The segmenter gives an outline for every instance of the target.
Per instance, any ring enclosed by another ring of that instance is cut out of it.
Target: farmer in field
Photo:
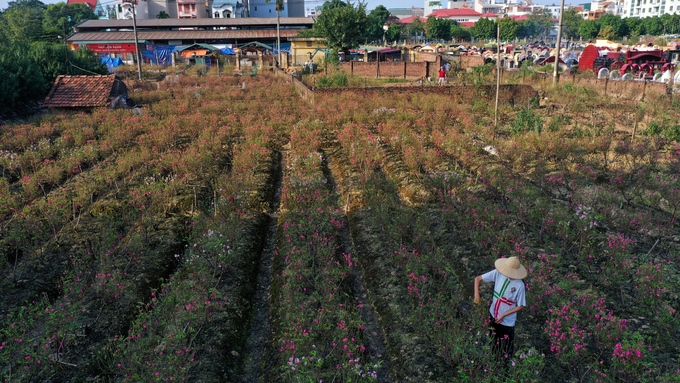
[[[492,349],[496,355],[507,362],[514,352],[514,329],[517,313],[526,306],[525,293],[525,286],[522,280],[527,276],[527,271],[517,257],[496,259],[495,264],[495,269],[475,278],[474,283],[474,301],[477,305],[481,302],[479,287],[481,281],[494,284],[493,300],[489,310],[491,323],[490,331],[493,335],[493,342]]]

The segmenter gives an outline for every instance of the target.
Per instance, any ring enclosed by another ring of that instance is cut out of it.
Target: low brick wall
[[[484,59],[485,58],[480,55],[475,55],[471,56],[460,56],[460,63],[461,67],[465,69],[474,67],[482,65],[484,65]]]
[[[647,81],[632,81],[610,80],[598,79],[594,77],[589,77],[577,76],[574,74],[561,75],[559,81],[561,84],[568,83],[592,88],[596,90],[601,94],[614,98],[633,99],[642,99],[643,95],[647,97],[651,96],[656,97],[662,96],[668,93],[668,88],[666,84],[662,83]],[[551,74],[540,74],[532,80],[526,78],[525,82],[531,81],[535,82],[537,77],[539,81],[552,83],[553,79]]]
[[[293,76],[285,72],[278,68],[274,67],[273,70],[275,75],[288,81],[292,83],[294,87],[302,99],[312,104],[315,102],[314,92],[310,89],[302,82]]]
[[[439,86],[405,86],[383,87],[353,88],[318,88],[313,91],[300,81],[275,67],[273,72],[278,76],[292,82],[295,88],[303,99],[312,104],[326,97],[341,93],[353,93],[388,97],[395,94],[430,93],[443,95],[448,102],[470,103],[479,99],[485,99],[491,102],[495,100],[496,86],[492,85],[464,86],[465,85]],[[520,107],[532,107],[538,105],[538,93],[532,86],[523,84],[504,84],[499,87],[499,102]]]
[[[495,100],[496,89],[495,85],[483,85],[481,86],[447,86],[443,87],[431,86],[389,87],[351,88],[326,88],[316,89],[314,92],[315,101],[319,101],[325,97],[331,96],[339,93],[348,92],[379,97],[383,96],[388,97],[395,94],[402,94],[425,93],[439,94],[445,97],[446,102],[469,103],[479,99],[485,99],[491,102]],[[499,95],[499,102],[513,106],[522,107],[532,107],[536,105],[538,101],[538,93],[534,88],[528,85],[518,84],[508,84],[500,86]]]
[[[360,62],[355,61],[351,62],[344,62],[340,63],[341,69],[350,74],[361,77],[384,78],[393,78],[416,79],[435,76],[438,68],[437,63],[431,62]]]

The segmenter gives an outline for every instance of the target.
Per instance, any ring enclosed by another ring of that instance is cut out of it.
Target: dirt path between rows
[[[270,295],[272,279],[273,260],[276,250],[276,237],[282,188],[283,173],[287,154],[283,152],[277,156],[279,161],[277,173],[274,178],[274,192],[269,204],[269,224],[263,250],[260,259],[255,297],[253,303],[253,311],[249,334],[244,351],[241,382],[245,383],[264,382],[266,373],[272,368],[275,358],[273,351],[270,315]]]
[[[386,352],[384,336],[379,325],[379,319],[369,301],[367,292],[363,282],[363,279],[358,267],[351,267],[351,278],[352,292],[356,302],[359,306],[359,312],[361,317],[365,324],[363,334],[369,358],[372,365],[376,366],[377,378],[378,383],[390,382],[388,375],[391,370],[390,363]],[[345,254],[352,256],[356,254],[349,230],[349,221],[347,215],[342,215],[343,225],[339,230],[338,237],[339,236],[341,257]],[[337,185],[329,167],[327,159],[324,152],[322,163],[322,171],[332,192],[340,196],[342,194],[337,189]]]

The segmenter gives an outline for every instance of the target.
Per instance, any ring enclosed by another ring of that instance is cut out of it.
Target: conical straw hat
[[[524,279],[527,275],[527,271],[518,258],[513,256],[514,257],[496,259],[495,264],[495,268],[502,274],[507,277],[511,279]]]

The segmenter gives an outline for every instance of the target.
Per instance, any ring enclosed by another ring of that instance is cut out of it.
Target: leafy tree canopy
[[[45,4],[37,0],[16,0],[8,3],[8,7],[2,14],[0,22],[0,29],[1,33],[8,42],[24,42],[38,41],[42,39],[42,23],[44,16],[44,12],[46,8]]]
[[[565,10],[562,16],[562,23],[563,27],[562,31],[563,35],[567,38],[573,38],[578,35],[578,30],[582,22],[584,21],[582,16],[577,11],[571,8]]]
[[[553,20],[553,16],[550,11],[546,9],[537,10],[530,14],[527,19],[533,26],[534,36],[541,36],[543,37],[548,36],[549,32],[553,29],[555,24]]]
[[[464,28],[457,23],[452,23],[451,28],[451,37],[454,39],[469,40],[471,36],[471,35],[468,29]]]
[[[470,32],[473,37],[480,39],[493,39],[496,35],[496,26],[495,22],[487,18],[481,18],[470,28]]]
[[[356,6],[350,3],[333,7],[328,7],[328,10],[324,9],[315,24],[315,28],[321,36],[325,38],[328,44],[329,48],[336,50],[345,50],[356,47],[363,41],[365,34],[367,16],[365,3],[359,2]],[[344,3],[338,0],[334,0],[330,3]],[[323,7],[325,8],[329,2],[326,2]]]
[[[385,32],[383,27],[389,18],[390,12],[384,6],[380,5],[374,9],[367,15],[366,36],[367,40],[381,40]]]
[[[644,24],[645,33],[650,35],[657,36],[662,35],[664,31],[664,26],[661,18],[657,17],[649,17],[642,19],[643,26]]]
[[[578,31],[578,35],[585,39],[591,39],[595,38],[598,34],[600,29],[596,21],[592,20],[584,20],[580,25]]]
[[[613,40],[616,36],[614,29],[611,25],[607,25],[602,27],[599,31],[597,38],[600,39]]]
[[[85,20],[98,18],[85,3],[74,3],[70,4],[62,3],[48,5],[44,13],[44,17],[42,25],[44,31],[43,40],[57,39],[60,36],[65,37],[73,33],[74,26]]]
[[[403,28],[402,34],[408,38],[411,38],[417,36],[423,36],[425,32],[425,25],[418,17],[410,24],[406,24]]]
[[[340,0],[329,0],[331,1],[327,1],[323,4],[321,9],[322,13],[338,7],[344,7],[348,5],[349,4],[345,2]]]
[[[427,38],[431,40],[441,40],[439,39],[448,40],[451,38],[451,33],[452,21],[447,19],[440,19],[433,17],[429,17],[425,25],[425,30]]]
[[[394,23],[389,25],[387,30],[385,33],[385,37],[387,41],[394,41],[398,40],[402,33],[401,26],[402,25]]]
[[[519,27],[518,23],[513,19],[508,17],[497,19],[497,23],[500,28],[500,34],[501,40],[509,41],[515,39],[517,35]]]
[[[627,25],[620,16],[616,15],[609,14],[605,14],[597,21],[601,29],[607,26],[611,26],[613,33],[612,39],[622,37],[628,35]]]

